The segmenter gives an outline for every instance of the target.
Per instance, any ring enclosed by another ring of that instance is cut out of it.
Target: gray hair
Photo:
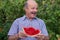
[[[27,8],[28,8],[28,4],[29,3],[25,2],[24,7]]]
[[[28,8],[28,2],[37,2],[34,0],[29,0],[25,2],[24,5],[25,8]]]

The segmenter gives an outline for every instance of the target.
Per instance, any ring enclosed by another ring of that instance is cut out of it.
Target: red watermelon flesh
[[[28,35],[33,36],[40,33],[41,32],[37,29],[32,28],[34,27],[31,27],[27,28],[23,28],[24,32]]]

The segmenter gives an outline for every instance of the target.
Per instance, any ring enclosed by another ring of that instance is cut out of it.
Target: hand
[[[19,38],[23,38],[27,37],[26,33],[25,35],[24,32],[19,32]]]
[[[42,34],[38,34],[40,35],[33,36],[39,40],[44,40],[45,36]]]

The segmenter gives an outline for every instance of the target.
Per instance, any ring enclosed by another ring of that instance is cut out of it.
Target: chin
[[[35,18],[35,16],[30,17],[33,18]]]

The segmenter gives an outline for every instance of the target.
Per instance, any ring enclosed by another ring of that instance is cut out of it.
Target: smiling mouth
[[[31,12],[31,14],[36,14],[36,12]]]

